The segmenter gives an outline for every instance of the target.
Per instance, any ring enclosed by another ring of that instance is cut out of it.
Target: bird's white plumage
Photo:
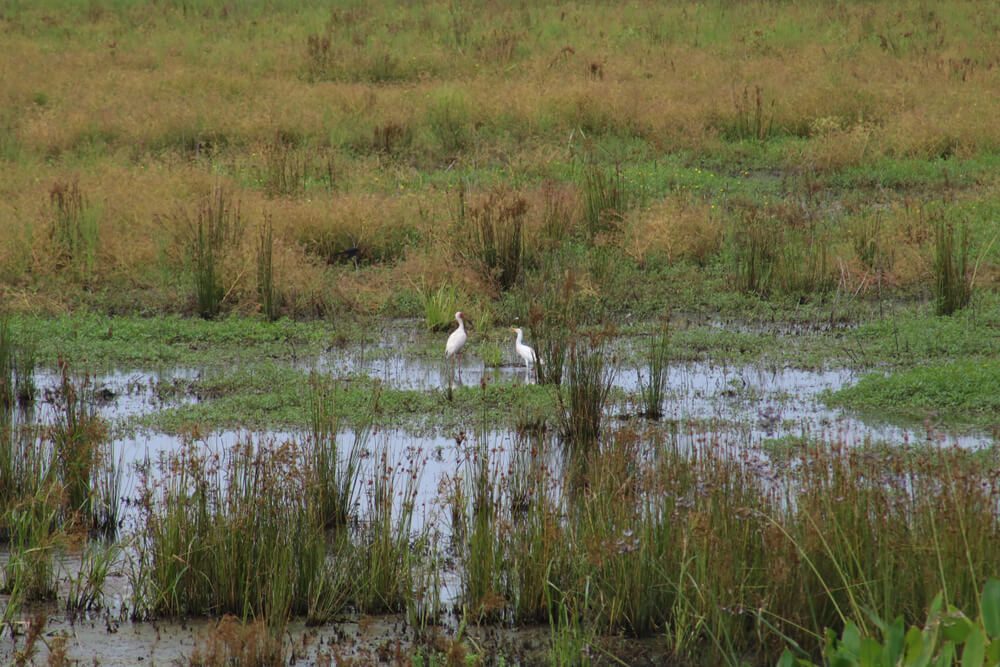
[[[519,328],[511,328],[516,332],[515,351],[524,361],[526,367],[529,367],[538,361],[535,351],[529,346],[523,344],[523,331]]]
[[[459,326],[456,330],[449,335],[446,344],[446,357],[451,357],[460,353],[467,339],[467,334],[464,327],[463,314],[458,311],[455,316]]]

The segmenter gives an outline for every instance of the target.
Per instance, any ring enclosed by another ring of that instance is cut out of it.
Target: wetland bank
[[[988,2],[598,4],[179,2],[52,2],[0,6],[0,492],[0,661],[16,664],[788,665],[801,664],[996,664],[1000,654],[1000,464],[995,453],[1000,423],[1000,127],[990,113],[1000,95],[1000,17]],[[445,363],[443,346],[459,310],[470,327],[460,383]],[[544,363],[527,376],[509,327],[519,327]]]

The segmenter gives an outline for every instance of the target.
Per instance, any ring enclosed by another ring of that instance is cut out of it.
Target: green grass
[[[437,431],[466,427],[470,413],[479,415],[498,427],[515,427],[520,414],[554,416],[556,403],[555,395],[546,388],[532,385],[488,384],[485,390],[478,387],[456,387],[449,402],[443,388],[435,390],[400,390],[384,386],[377,380],[359,376],[337,383],[330,393],[339,417],[349,423],[356,423],[370,412],[373,396],[378,393],[376,423],[388,427],[404,427],[412,431]],[[176,433],[193,424],[211,428],[303,428],[311,425],[311,394],[309,374],[279,363],[257,363],[237,369],[210,374],[187,387],[186,392],[201,397],[201,402],[169,408],[141,419],[141,424]]]
[[[954,422],[984,426],[998,426],[1000,420],[1000,359],[959,361],[921,366],[888,374],[871,374],[864,377],[855,385],[838,390],[828,396],[829,402],[858,410],[873,415],[895,415],[918,419],[929,417],[947,422]]]
[[[166,365],[210,366],[227,364],[243,358],[273,358],[288,359],[317,353],[328,346],[348,340],[364,340],[364,334],[349,321],[331,325],[321,321],[297,322],[286,320],[270,323],[253,318],[235,316],[212,322],[175,316],[141,317],[112,317],[91,313],[80,313],[57,317],[13,316],[9,326],[19,339],[36,341],[36,359],[41,365],[54,366],[60,356],[69,360],[78,368],[98,369],[108,367],[158,367]]]

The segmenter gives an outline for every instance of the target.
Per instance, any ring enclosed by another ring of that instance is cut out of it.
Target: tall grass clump
[[[18,404],[22,406],[30,405],[34,402],[38,390],[34,379],[36,363],[36,350],[34,344],[30,342],[22,342],[16,347],[14,358],[14,393]]]
[[[449,330],[455,320],[455,313],[459,311],[461,298],[457,289],[451,284],[440,285],[435,291],[421,290],[421,301],[424,309],[425,323],[429,331],[439,332]]]
[[[963,224],[956,232],[955,225],[940,218],[934,224],[935,256],[934,266],[935,284],[935,307],[937,315],[950,315],[970,304],[972,294],[971,277],[968,270],[969,246],[968,226]]]
[[[600,439],[605,409],[615,375],[615,367],[609,356],[610,331],[600,331],[570,342],[567,357],[567,376],[559,394],[559,401],[562,413],[562,431],[567,445],[574,450],[585,451],[595,445]]]
[[[652,419],[659,419],[663,414],[663,404],[665,393],[667,388],[670,336],[668,325],[664,324],[660,331],[649,339],[644,354],[648,376],[644,381],[641,371],[637,371],[641,400],[643,408],[643,415]]]
[[[127,471],[122,459],[123,452],[116,461],[111,440],[104,437],[96,446],[95,464],[92,470],[91,485],[90,527],[91,533],[108,538],[114,538],[122,524],[122,500],[124,496]]]
[[[16,405],[26,406],[34,402],[37,389],[34,379],[36,361],[34,345],[30,342],[16,342],[6,318],[0,317],[0,412],[8,411]]]
[[[757,207],[744,207],[739,211],[738,218],[730,224],[728,235],[732,268],[737,284],[741,291],[764,297],[769,294],[773,285],[775,269],[778,264],[782,248],[783,236],[779,222],[769,216]]]
[[[350,448],[342,448],[338,439],[341,422],[337,413],[336,390],[317,376],[311,377],[310,405],[310,426],[311,436],[307,455],[311,458],[309,468],[314,478],[310,482],[310,500],[324,528],[329,529],[345,529],[354,512],[358,492],[361,458],[367,447],[371,431],[371,415],[374,411],[374,406],[368,413],[369,417],[354,425],[353,441]]]
[[[462,565],[462,594],[466,613],[478,622],[500,619],[506,605],[502,576],[504,572],[500,537],[500,495],[498,462],[492,455],[484,436],[467,462],[468,467],[459,478],[453,480],[454,486],[450,498],[453,536]]]
[[[137,559],[131,575],[134,592],[133,614],[179,616],[228,614],[265,619],[279,630],[293,613],[322,621],[342,606],[347,597],[347,571],[335,572],[327,560],[327,542],[320,519],[309,501],[310,475],[304,469],[301,450],[293,443],[254,442],[249,439],[239,443],[219,458],[190,444],[165,463],[161,485],[143,490],[142,531],[137,544]]]
[[[452,498],[453,538],[463,566],[475,573],[463,578],[462,598],[468,612],[481,621],[527,622],[555,617],[561,605],[572,612],[570,619],[588,633],[662,637],[678,659],[710,655],[719,663],[738,655],[754,664],[774,663],[789,640],[816,656],[826,628],[839,629],[851,618],[868,634],[877,627],[869,619],[901,614],[907,622],[919,622],[940,590],[946,604],[976,599],[984,574],[1000,568],[997,472],[1000,462],[994,452],[971,452],[956,448],[843,447],[831,442],[809,442],[790,459],[763,465],[747,453],[743,442],[708,431],[693,442],[672,438],[664,442],[648,442],[626,425],[603,435],[590,449],[563,457],[555,468],[540,455],[518,465],[516,452],[505,468],[490,451],[470,466]]]
[[[629,204],[626,184],[621,166],[617,164],[610,170],[595,160],[590,160],[584,165],[582,182],[584,201],[584,217],[591,240],[600,232],[616,228],[623,218]]]
[[[769,103],[765,103],[763,89],[759,86],[755,86],[752,93],[748,85],[739,93],[733,92],[733,113],[728,122],[722,122],[722,132],[725,139],[741,141],[746,140],[762,142],[771,137],[774,131],[775,103],[773,99]]]
[[[307,174],[307,164],[305,154],[299,149],[286,137],[279,133],[272,140],[266,143],[262,150],[262,154],[264,161],[264,192],[271,197],[298,195],[304,191]]]
[[[570,237],[574,230],[576,221],[579,214],[579,204],[574,186],[563,186],[547,180],[542,187],[542,214],[539,243],[540,249],[555,250],[561,247]]]
[[[61,368],[60,388],[54,422],[51,431],[57,474],[64,488],[66,508],[70,516],[70,523],[80,526],[88,525],[95,518],[93,501],[94,497],[92,485],[95,470],[101,462],[101,444],[107,438],[107,426],[97,413],[91,395],[92,389],[89,379],[85,377],[75,382],[72,378],[68,366],[64,363]]]
[[[54,453],[50,443],[43,438],[42,428],[35,424],[22,421],[20,412],[0,412],[0,517],[6,517],[6,511],[25,498],[36,496],[43,487],[51,481],[55,472]],[[9,531],[5,522],[0,522],[0,542],[6,540]]]
[[[80,566],[76,573],[69,572],[66,577],[68,588],[65,605],[67,611],[76,612],[102,609],[105,605],[104,586],[111,569],[121,553],[121,547],[117,543],[95,540],[87,543],[83,550]]]
[[[493,190],[484,199],[466,206],[464,187],[458,193],[456,226],[464,241],[463,251],[467,259],[471,260],[495,289],[502,292],[510,289],[519,283],[523,274],[523,263],[524,245],[523,232],[528,205],[525,199],[516,193],[504,190]]]
[[[46,483],[38,487],[34,492],[19,499],[6,509],[2,521],[6,528],[10,552],[8,560],[3,566],[1,592],[10,596],[9,605],[16,609],[22,602],[54,599],[57,589],[55,558],[57,551],[61,548],[65,535],[60,528],[58,520],[62,510],[61,489],[58,484]]]
[[[419,452],[407,462],[396,461],[385,449],[376,454],[376,462],[364,484],[363,518],[351,558],[355,559],[358,566],[352,589],[352,598],[355,608],[362,613],[390,613],[407,611],[413,601],[415,572],[428,548],[427,528],[415,533],[414,526],[419,480],[425,461]]]
[[[462,578],[461,599],[466,615],[478,622],[496,621],[522,623],[546,622],[551,612],[549,595],[550,577],[559,569],[555,564],[565,549],[563,526],[563,508],[558,499],[557,485],[543,439],[517,441],[505,460],[484,436],[477,444],[453,483],[449,499],[452,520],[451,531],[452,543],[460,561]]]
[[[279,306],[279,300],[274,281],[273,250],[274,246],[273,229],[270,217],[266,217],[258,235],[257,254],[257,287],[258,301],[262,312],[268,321],[273,321],[277,319]]]
[[[835,281],[833,277],[827,237],[813,225],[810,229],[796,234],[784,234],[777,262],[773,268],[773,285],[785,295],[797,296],[800,301],[806,301],[811,295],[826,293],[835,288]]]
[[[545,363],[536,365],[535,370],[539,384],[558,385],[562,382],[566,358],[572,339],[576,332],[579,309],[577,271],[572,265],[572,261],[558,252],[546,259],[541,269],[529,280],[525,291],[530,299],[528,310],[528,327],[538,355]]]
[[[16,394],[15,385],[15,348],[13,338],[6,318],[0,318],[0,413],[6,413],[14,406]]]
[[[99,234],[97,212],[87,202],[79,186],[78,181],[67,182],[57,182],[50,188],[49,197],[51,212],[49,235],[57,265],[61,268],[72,266],[85,275],[92,271],[95,265]]]
[[[467,96],[458,88],[444,87],[433,92],[427,104],[424,121],[438,145],[444,158],[451,159],[466,148],[471,138],[471,112]]]
[[[194,221],[186,217],[184,225],[187,231],[187,254],[193,277],[198,315],[209,320],[219,314],[225,294],[222,271],[222,262],[225,253],[239,244],[243,231],[243,223],[238,202],[234,202],[231,195],[220,185],[216,185],[210,194],[199,204]]]

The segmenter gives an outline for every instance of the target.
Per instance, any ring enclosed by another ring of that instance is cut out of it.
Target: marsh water
[[[785,438],[816,438],[851,446],[868,442],[954,444],[975,449],[995,442],[991,434],[943,429],[924,424],[903,424],[835,409],[824,404],[822,394],[855,382],[861,373],[849,368],[804,369],[756,364],[729,364],[708,361],[671,364],[663,418],[655,422],[638,417],[639,373],[634,366],[620,365],[612,376],[617,398],[608,409],[608,418],[693,448],[708,437],[757,453],[766,465],[770,444]],[[220,430],[180,436],[137,426],[137,419],[163,409],[207,399],[182,391],[161,392],[163,386],[183,387],[200,377],[204,369],[180,367],[155,369],[119,369],[98,373],[89,379],[96,409],[111,425],[113,457],[126,473],[122,494],[125,504],[135,491],[137,468],[145,463],[162,459],[194,440],[201,446],[221,453],[249,435],[241,430]],[[38,610],[48,616],[47,633],[67,636],[70,657],[106,665],[175,664],[185,661],[199,636],[213,621],[131,623],[121,617],[127,579],[118,571],[108,578],[105,593],[109,604],[103,612],[71,619],[52,606],[23,610],[24,623]],[[421,469],[414,526],[447,530],[441,487],[463,470],[477,439],[484,439],[500,458],[509,456],[523,436],[512,430],[470,428],[469,433],[435,429],[412,432],[405,428],[375,429],[365,441],[366,450],[387,452],[401,462],[419,460]],[[289,363],[337,379],[368,377],[394,388],[434,392],[447,384],[447,370],[441,361],[408,351],[408,345],[422,335],[404,330],[381,347],[347,347]],[[334,643],[349,647],[342,655],[356,655],[400,641],[399,620],[391,617],[376,620],[348,619],[343,623],[313,629],[294,624],[290,631],[298,664],[308,664]],[[505,363],[488,368],[472,354],[465,355],[461,383],[468,385],[532,382],[524,367],[514,363],[512,349]],[[54,369],[42,369],[35,377],[41,398],[31,418],[42,423],[52,420],[60,376]],[[519,642],[518,652],[525,656],[546,639],[530,629],[493,638],[496,642]],[[446,603],[457,596],[457,576],[445,574],[441,596]],[[253,434],[253,438],[294,439],[305,434],[285,429]],[[8,660],[15,646],[7,632],[0,644],[0,661]],[[62,560],[61,569],[71,573],[80,558],[71,552]],[[350,441],[355,435],[346,429],[340,436]]]

